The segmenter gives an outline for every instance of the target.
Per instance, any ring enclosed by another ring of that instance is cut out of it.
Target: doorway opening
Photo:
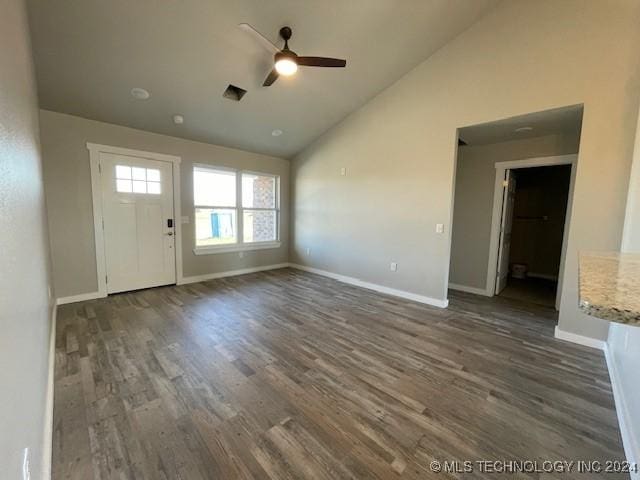
[[[109,294],[178,283],[182,278],[181,239],[181,222],[175,220],[180,214],[180,158],[169,155],[88,143],[92,189],[98,297],[105,297]]]
[[[505,170],[505,192],[503,196],[502,215],[496,269],[496,282],[495,293],[503,297],[555,308],[556,301],[571,177],[572,164],[549,166],[514,168]]]
[[[449,289],[487,296],[498,296],[558,310],[571,214],[571,206],[578,156],[583,109],[580,104],[462,128],[458,129],[449,283]]]

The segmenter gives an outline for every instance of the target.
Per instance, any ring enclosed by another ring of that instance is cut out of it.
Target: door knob
[[[168,232],[167,235],[169,236],[173,236],[173,232]]]

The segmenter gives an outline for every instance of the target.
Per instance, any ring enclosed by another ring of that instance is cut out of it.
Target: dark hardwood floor
[[[350,286],[290,268],[176,287],[163,287],[59,307],[57,323],[53,479],[342,479],[505,478],[477,471],[449,476],[430,472],[432,460],[602,460],[624,458],[605,361],[601,352],[553,339],[554,311],[507,300],[451,292],[449,309],[439,309]],[[516,478],[602,478],[602,474],[520,474]]]

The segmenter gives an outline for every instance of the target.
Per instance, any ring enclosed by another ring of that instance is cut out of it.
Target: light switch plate
[[[444,224],[439,223],[437,224],[436,225],[436,233],[438,233],[440,234],[444,232]]]
[[[189,224],[190,221],[189,216],[182,216],[181,219],[181,223],[184,224]]]
[[[342,176],[345,176],[346,174],[346,168],[344,167],[342,167],[340,172]]]
[[[390,265],[390,270],[395,272],[396,270],[397,272],[397,263],[395,262],[391,262]]]

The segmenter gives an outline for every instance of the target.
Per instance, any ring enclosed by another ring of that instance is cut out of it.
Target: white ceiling
[[[98,0],[28,0],[41,108],[48,109],[149,131],[285,157],[291,157],[340,120],[352,112],[464,30],[496,4],[495,0]],[[302,68],[294,78],[280,79],[270,88],[260,86],[271,67],[272,56],[236,25],[247,21],[279,45],[278,28],[286,24],[294,29],[290,47],[300,55],[346,57],[347,69]],[[239,104],[221,97],[229,82],[249,91]],[[152,95],[148,101],[133,100],[129,92],[134,86],[148,89]],[[177,126],[172,123],[172,115],[178,113],[185,116],[185,124]],[[270,133],[279,128],[285,133],[275,138]]]
[[[460,128],[458,132],[459,138],[469,145],[482,145],[555,134],[579,136],[581,130],[583,109],[582,105],[575,105],[566,107],[527,114],[508,118],[497,121]],[[531,130],[517,132],[516,129],[529,126]]]

